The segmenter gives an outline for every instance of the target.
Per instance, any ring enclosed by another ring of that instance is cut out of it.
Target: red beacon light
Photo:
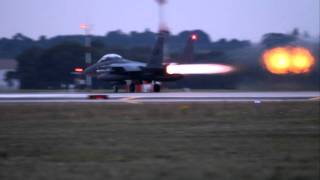
[[[199,39],[198,38],[196,34],[192,34],[191,36],[191,40],[195,41]]]
[[[74,69],[74,72],[81,73],[85,70],[84,69],[79,67],[78,67]]]

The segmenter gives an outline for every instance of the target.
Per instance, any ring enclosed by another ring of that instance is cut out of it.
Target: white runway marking
[[[247,102],[280,101],[307,101],[320,98],[320,92],[314,91],[309,92],[185,92],[163,93],[117,93],[119,94],[111,93],[12,93],[0,94],[0,103],[26,103],[47,102],[45,103],[54,102],[68,102],[91,103],[99,103],[103,102],[116,103],[136,103],[159,102]],[[97,100],[88,99],[90,95],[107,95],[109,99]]]

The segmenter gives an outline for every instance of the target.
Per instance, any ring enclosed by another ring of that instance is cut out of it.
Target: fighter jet
[[[118,86],[125,84],[127,80],[130,80],[129,89],[130,92],[135,92],[136,84],[140,84],[144,81],[152,82],[153,86],[154,92],[160,92],[161,87],[159,82],[168,81],[175,81],[184,77],[180,74],[168,74],[166,71],[166,65],[163,61],[163,53],[165,37],[167,36],[168,32],[164,31],[161,31],[158,36],[158,38],[153,48],[151,56],[148,62],[144,63],[137,61],[126,59],[121,56],[117,54],[106,54],[94,64],[88,67],[84,70],[84,74],[96,76],[99,79],[106,81],[112,82],[114,85],[114,91],[118,93]]]

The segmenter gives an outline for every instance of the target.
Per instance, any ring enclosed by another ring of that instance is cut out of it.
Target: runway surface
[[[308,101],[319,100],[320,92],[314,91],[307,91],[301,92],[302,91],[298,92],[175,92],[153,93],[4,93],[0,94],[0,103],[39,103],[44,102],[48,103],[53,102],[73,102],[94,103],[98,102],[113,103],[136,103],[159,102],[248,102],[252,102],[259,103],[263,101]]]

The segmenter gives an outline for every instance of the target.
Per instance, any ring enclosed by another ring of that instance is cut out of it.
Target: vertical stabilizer
[[[164,55],[163,55],[165,39],[168,33],[167,31],[160,31],[158,38],[153,48],[151,58],[150,57],[148,64],[147,62],[147,67],[150,68],[161,68],[162,66]]]
[[[197,35],[193,33],[193,34],[190,35],[187,41],[182,54],[179,59],[179,62],[177,63],[193,63],[194,61],[194,42],[198,39]]]

